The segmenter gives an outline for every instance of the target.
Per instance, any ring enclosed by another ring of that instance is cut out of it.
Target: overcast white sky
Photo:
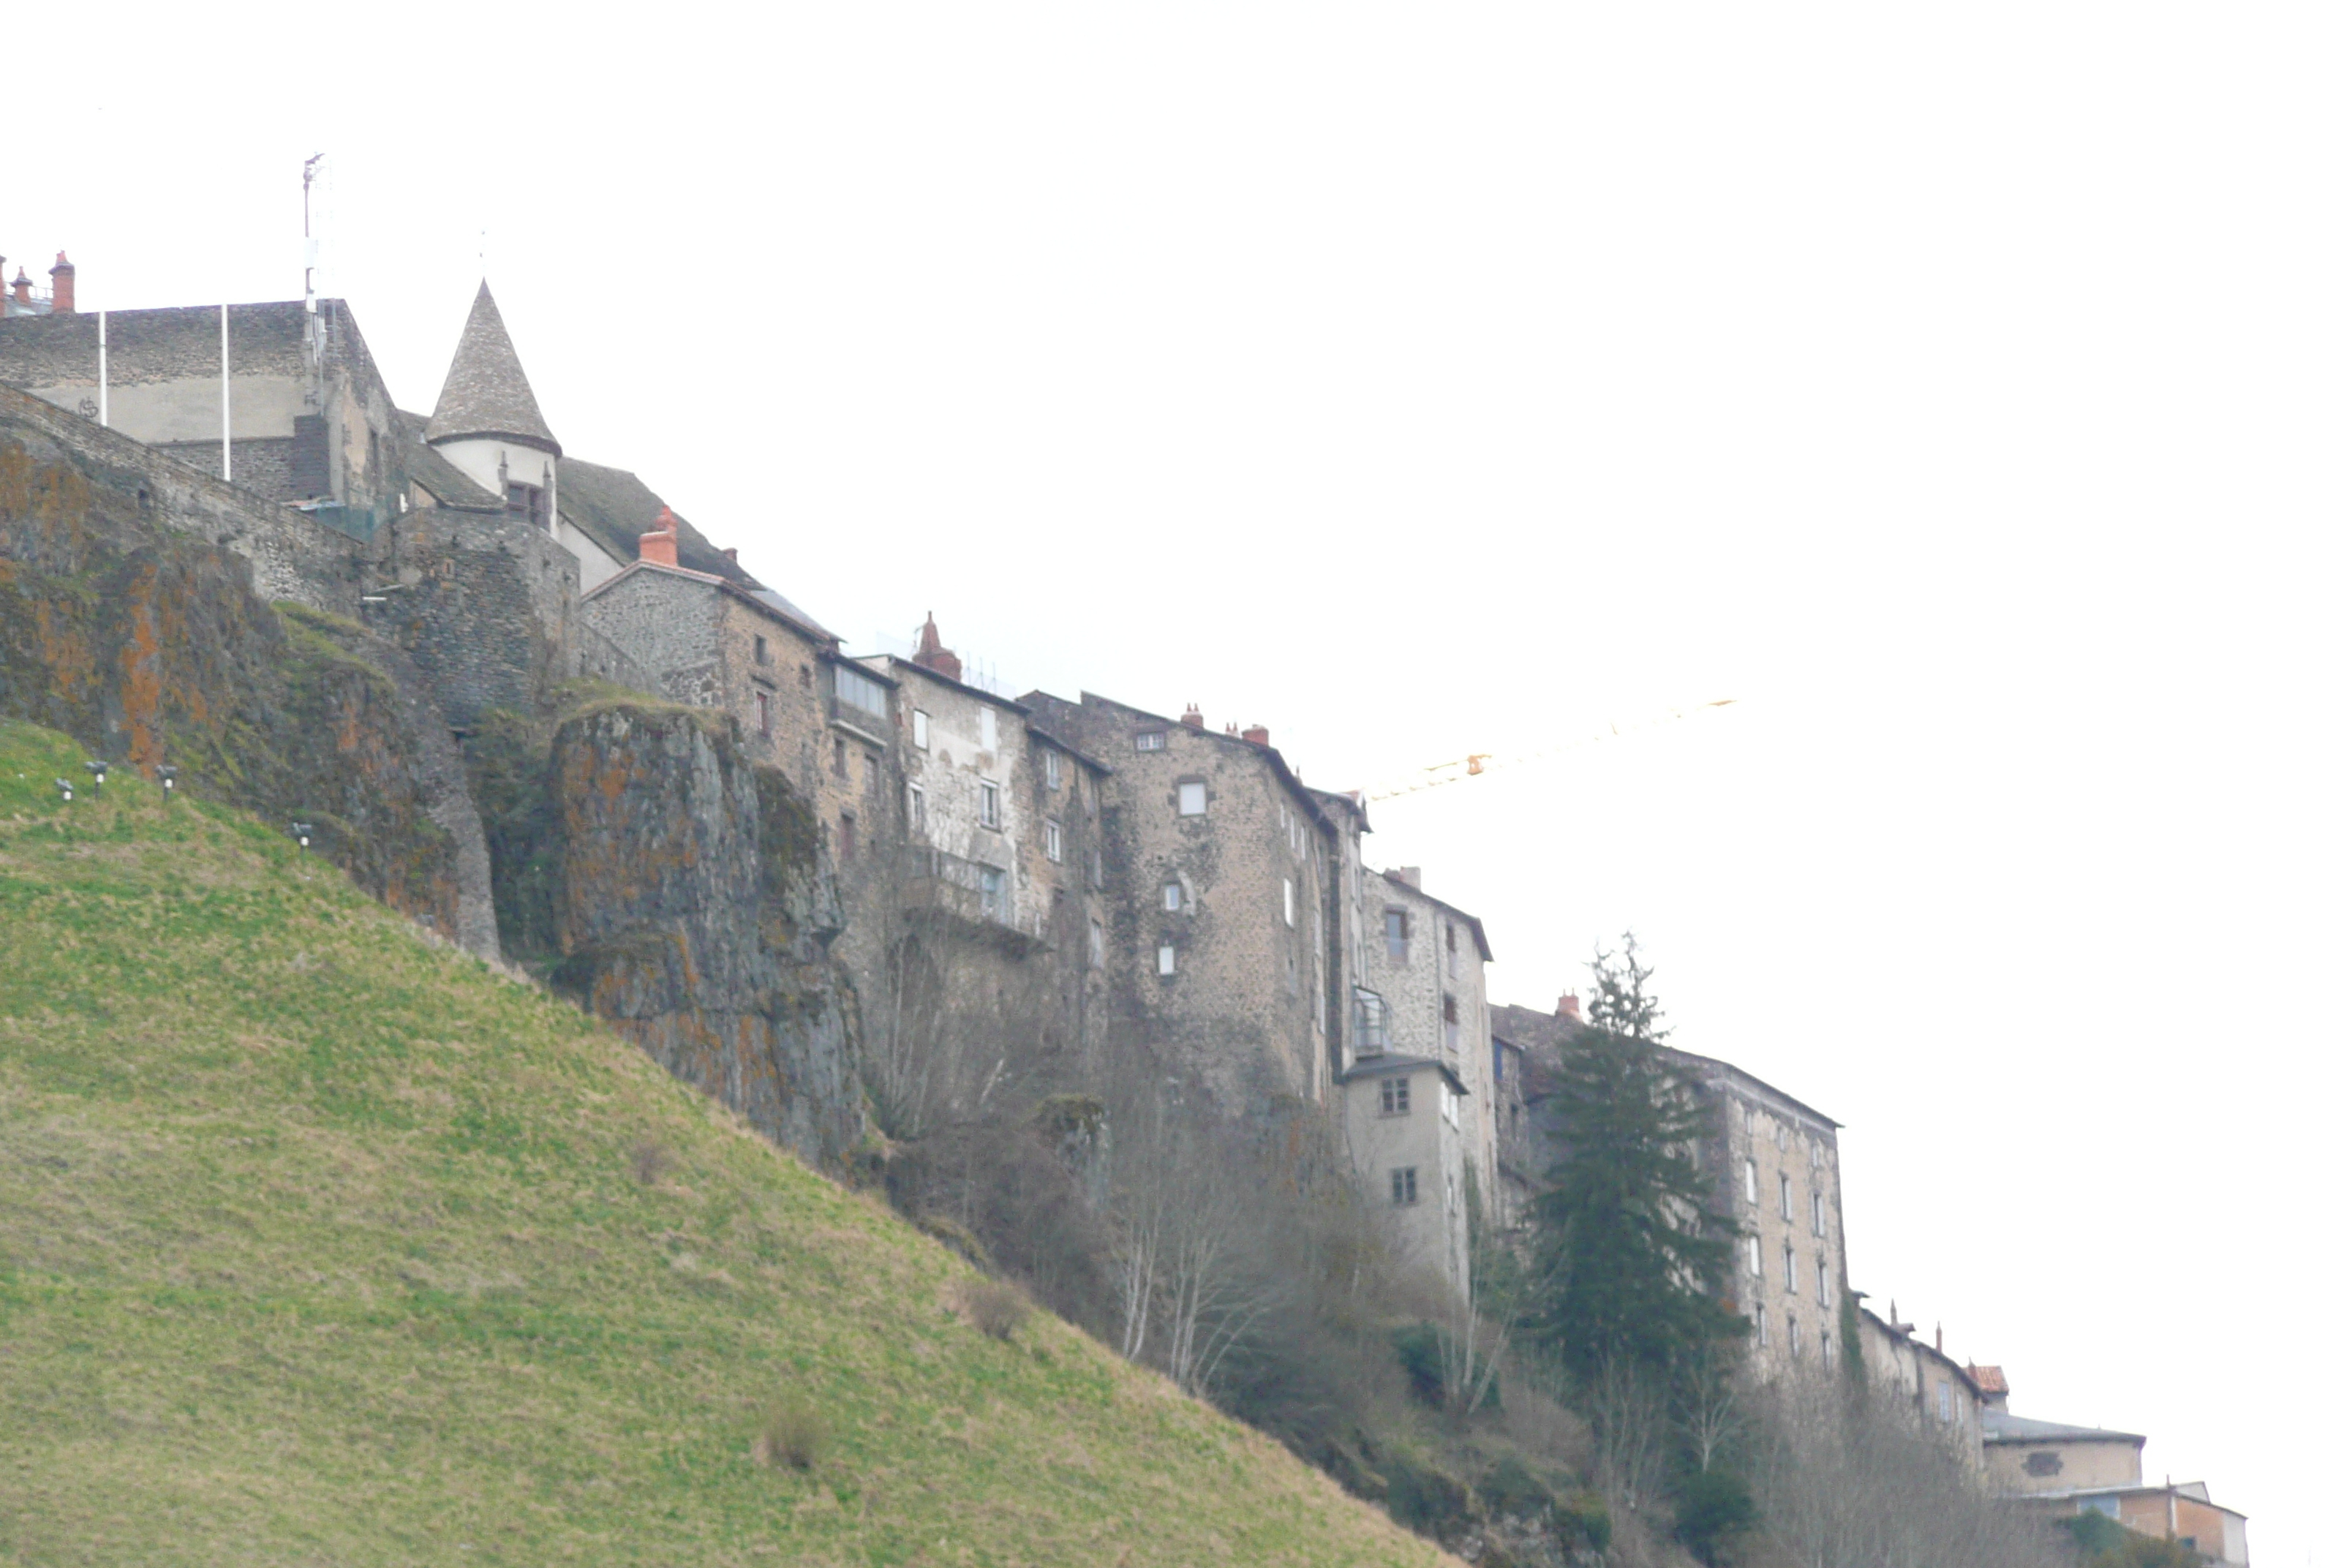
[[[2199,1477],[2250,1514],[2261,1562],[2342,1564],[2343,1221],[2346,556],[2347,32],[2340,6],[2025,4],[1902,7],[1201,4],[569,9],[267,7],[109,16],[101,53],[58,47],[12,73],[0,247],[10,265],[72,252],[86,309],[296,296],[301,159],[331,154],[330,264],[404,405],[430,409],[482,255],[551,425],[573,454],[635,469],[748,565],[863,648],[908,637],[927,610],[1000,680],[1267,725],[1312,783],[1348,788],[1465,753],[1533,750],[1593,718],[1737,695],[1727,713],[1376,808],[1375,855],[1488,920],[1496,998],[1544,1005],[1612,932],[1642,934],[1685,1046],[1734,1059],[1843,1119],[1854,1283],[2011,1375],[2021,1413],[2147,1432],[2149,1476]]]

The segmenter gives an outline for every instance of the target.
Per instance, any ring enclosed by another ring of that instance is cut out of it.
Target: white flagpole
[[[232,479],[231,448],[229,329],[229,307],[225,301],[221,307],[221,415],[223,472],[224,481]]]
[[[110,424],[107,312],[102,310],[99,313],[99,360],[100,380],[99,417],[102,427]]]

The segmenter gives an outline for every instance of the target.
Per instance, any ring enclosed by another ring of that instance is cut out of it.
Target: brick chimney
[[[24,308],[22,313],[29,313],[32,306],[31,292],[32,283],[21,264],[17,275],[11,286],[15,302]]]
[[[1205,729],[1204,718],[1195,703],[1189,703],[1181,718],[1181,721],[1185,726],[1198,730]]]
[[[75,314],[75,269],[62,250],[58,253],[56,263],[50,270],[52,284],[52,314]]]
[[[927,611],[926,622],[920,632],[917,651],[912,663],[960,683],[963,668],[958,656],[943,646],[932,614]]]
[[[1559,998],[1556,1008],[1556,1016],[1578,1023],[1582,1023],[1581,1003],[1578,995],[1573,993],[1564,993]]]
[[[1270,733],[1266,727],[1255,724],[1241,731],[1241,738],[1249,742],[1262,747],[1270,745]]]
[[[674,568],[677,566],[677,521],[669,507],[665,505],[653,531],[641,534],[639,541],[639,559],[643,562]]]

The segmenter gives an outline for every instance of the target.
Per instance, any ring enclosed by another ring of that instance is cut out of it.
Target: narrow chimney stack
[[[1564,993],[1559,997],[1556,1008],[1556,1016],[1579,1023],[1582,1021],[1580,999],[1575,993]]]
[[[1399,881],[1416,889],[1421,889],[1422,879],[1421,867],[1413,866],[1396,868],[1392,874]]]
[[[30,313],[32,304],[31,292],[32,283],[21,264],[12,286],[14,301],[25,309],[19,313]]]
[[[962,667],[959,657],[943,645],[933,615],[927,611],[926,622],[922,628],[913,663],[951,680],[961,682]]]
[[[1185,726],[1197,730],[1202,730],[1205,728],[1204,717],[1195,703],[1189,703],[1181,718],[1181,721]]]
[[[639,558],[641,562],[675,568],[677,564],[677,521],[667,504],[663,509],[653,531],[641,534],[639,541]]]
[[[75,268],[61,249],[50,272],[52,282],[52,313],[62,315],[75,313]]]
[[[1254,724],[1241,731],[1241,738],[1249,742],[1262,747],[1270,746],[1270,732],[1266,727]]]

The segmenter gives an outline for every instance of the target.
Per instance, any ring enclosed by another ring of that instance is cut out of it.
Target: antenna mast
[[[302,170],[303,205],[305,334],[309,351],[311,385],[308,401],[314,411],[321,405],[320,389],[317,384],[322,369],[323,337],[318,314],[317,284],[320,247],[314,226],[312,195],[314,184],[323,174],[323,152],[307,158]]]

